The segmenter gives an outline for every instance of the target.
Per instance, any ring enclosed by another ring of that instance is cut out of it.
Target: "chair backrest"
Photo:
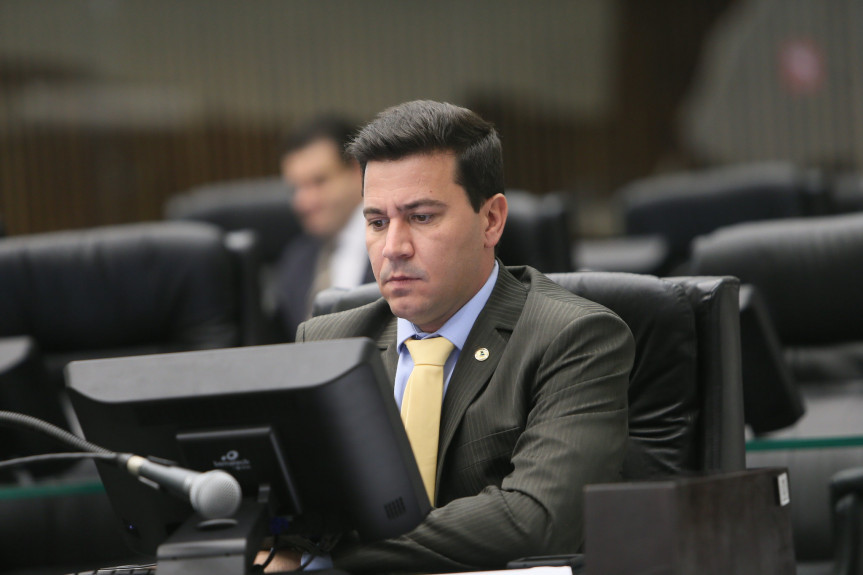
[[[827,210],[827,185],[818,175],[783,163],[767,163],[735,166],[649,177],[633,182],[620,190],[626,233],[631,235],[659,234],[666,239],[673,265],[687,259],[692,239],[721,227],[741,222],[824,214]]]
[[[222,231],[212,225],[194,222],[159,222],[10,237],[0,240],[0,356],[8,355],[4,366],[0,361],[0,409],[23,411],[46,418],[61,426],[67,422],[58,407],[63,387],[63,368],[71,360],[226,347],[245,343],[238,310],[240,266]]]
[[[784,356],[782,347],[760,292],[751,284],[742,284],[740,290],[740,307],[741,355],[745,421],[757,435],[789,427],[799,420],[805,412],[804,403],[798,384]]]
[[[506,194],[509,210],[503,234],[497,249],[498,256],[506,265],[528,265],[545,273],[570,271],[574,269],[572,253],[572,241],[569,230],[567,209],[562,199],[557,193],[538,196],[522,190],[507,190]]]
[[[782,345],[794,353],[787,354],[798,380],[860,377],[863,373],[861,346],[863,342],[863,260],[863,214],[842,215],[744,224],[727,227],[700,238],[693,245],[692,267],[695,273],[735,275],[744,283],[755,284],[763,299]]]
[[[630,479],[642,479],[704,471],[728,471],[744,469],[744,448],[738,312],[738,281],[728,277],[686,277],[662,279],[646,275],[604,272],[576,272],[561,274],[548,274],[550,278],[572,292],[597,302],[616,312],[630,327],[636,340],[636,356],[630,379],[630,443],[623,473]],[[351,290],[326,290],[316,297],[314,315],[358,307],[380,297],[376,284],[367,284]]]
[[[203,185],[174,196],[165,203],[164,212],[166,219],[200,221],[211,223],[226,231],[249,229],[257,234],[262,263],[272,264],[277,261],[285,245],[302,230],[291,205],[291,190],[279,177],[266,178],[234,180]]]
[[[841,213],[858,212],[863,211],[863,174],[858,171],[846,172],[833,175],[830,196],[831,207],[833,213]]]
[[[221,231],[207,224],[187,222],[160,222],[11,237],[0,241],[0,336],[30,336],[43,352],[56,354],[107,353],[113,350],[169,351],[224,347],[238,344],[238,319],[235,262]]]

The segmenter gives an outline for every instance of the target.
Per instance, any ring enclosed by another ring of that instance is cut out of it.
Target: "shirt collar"
[[[357,238],[364,238],[365,230],[365,218],[363,214],[362,202],[351,215],[348,221],[333,239],[334,249],[338,250],[346,246],[355,245],[360,245],[365,253],[365,246],[364,242],[357,242]]]
[[[456,349],[461,350],[478,316],[487,303],[496,282],[499,270],[498,262],[495,260],[493,269],[482,288],[438,330],[431,334],[422,331],[418,326],[403,318],[397,318],[397,341],[399,354],[403,352],[404,342],[411,337],[422,339],[427,337],[438,336],[444,337],[453,343]]]

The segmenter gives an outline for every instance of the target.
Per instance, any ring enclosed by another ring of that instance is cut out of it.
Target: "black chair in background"
[[[624,470],[626,479],[641,480],[701,472],[742,470],[744,466],[744,446],[738,311],[738,281],[728,277],[686,277],[662,279],[646,275],[598,272],[548,274],[551,279],[574,293],[595,301],[615,311],[630,327],[636,340],[636,357],[630,380],[630,443]],[[367,284],[351,290],[330,289],[319,294],[315,302],[314,315],[350,309],[373,301],[381,296],[375,284]]]
[[[823,217],[743,224],[721,229],[694,242],[692,268],[695,273],[734,275],[757,288],[776,331],[776,335],[791,372],[797,382],[807,413],[793,426],[770,435],[757,444],[768,449],[748,451],[747,460],[749,466],[786,466],[790,469],[793,521],[798,559],[814,562],[847,556],[848,549],[833,550],[834,544],[851,544],[847,531],[833,533],[829,485],[831,477],[840,471],[863,464],[863,443],[848,440],[863,438],[863,282],[863,213]],[[779,440],[785,441],[785,449],[769,449],[771,445],[782,446]],[[823,441],[822,448],[803,449],[807,444],[816,446]],[[843,446],[829,440],[836,438],[846,441]],[[861,540],[854,541],[859,556]],[[848,481],[841,482],[847,496]],[[823,565],[824,573],[833,567]]]
[[[249,303],[240,293],[256,290],[256,285],[242,289],[242,261],[254,250],[249,238],[233,236],[205,223],[163,222],[4,238],[0,247],[0,409],[28,413],[64,427],[76,427],[64,403],[63,369],[70,360],[226,347],[255,342],[253,317],[256,309],[240,310]],[[43,564],[60,566],[109,564],[127,552],[120,536],[121,525],[110,510],[104,492],[39,498],[13,498],[0,500],[0,515],[14,521],[0,521],[0,551],[5,569],[22,568]],[[26,432],[0,428],[0,459],[43,452],[64,451],[64,447]],[[89,463],[29,469],[31,477],[21,476],[17,481],[98,481],[93,465]],[[132,381],[118,381],[116,385],[134,385]]]
[[[842,172],[832,176],[830,201],[833,212],[838,214],[863,211],[863,175],[859,172]]]
[[[276,316],[277,298],[275,283],[276,272],[275,268],[286,245],[302,231],[299,221],[293,212],[290,187],[279,177],[231,180],[202,185],[171,197],[165,204],[163,210],[166,220],[200,221],[215,225],[227,232],[243,232],[254,235],[258,256],[254,273],[258,276],[259,293],[255,296],[260,306],[260,315],[265,323],[266,336],[264,342],[278,342],[284,338],[279,320]]]
[[[657,234],[647,236],[617,236],[602,238],[579,238],[573,248],[573,257],[577,270],[589,271],[625,272],[652,275],[662,275],[669,267],[669,252],[666,240]]]
[[[257,236],[260,256],[264,265],[272,265],[277,261],[285,245],[301,231],[299,222],[294,214],[291,203],[291,189],[278,177],[232,180],[199,186],[171,197],[164,206],[165,219],[199,221],[211,223],[226,231],[253,230]]]
[[[786,359],[765,303],[757,288],[750,284],[742,284],[739,298],[741,333],[742,374],[745,422],[754,434],[763,434],[789,427],[799,420],[805,412],[805,405],[796,380]]]
[[[549,194],[538,196],[522,190],[507,190],[505,194],[507,199],[509,211],[504,231],[497,249],[498,257],[507,265],[528,265],[545,273],[570,271],[574,269],[572,258],[572,241],[569,229],[566,205],[558,194]]]
[[[659,236],[667,245],[667,259],[661,273],[667,273],[687,261],[692,240],[715,229],[740,222],[820,215],[826,214],[830,209],[827,182],[816,172],[799,169],[790,164],[778,163],[738,165],[649,177],[632,182],[620,190],[618,194],[621,202],[626,236]]]

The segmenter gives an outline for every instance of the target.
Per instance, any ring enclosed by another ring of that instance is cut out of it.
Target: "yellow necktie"
[[[441,336],[422,340],[410,339],[405,342],[413,360],[414,367],[409,377],[402,403],[401,414],[430,502],[434,503],[436,469],[444,377],[443,367],[454,346],[451,342]]]

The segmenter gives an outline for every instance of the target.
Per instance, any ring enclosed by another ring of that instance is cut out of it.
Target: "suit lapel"
[[[496,285],[485,307],[478,317],[468,337],[452,374],[443,405],[438,459],[437,482],[439,486],[445,455],[468,407],[489,381],[505,351],[510,336],[523,308],[527,295],[526,287],[501,265]],[[477,359],[477,351],[483,348],[489,352],[486,360]]]
[[[280,263],[279,280],[279,288],[281,292],[280,305],[286,310],[290,317],[286,327],[289,332],[289,336],[293,339],[297,326],[307,317],[309,293],[312,286],[315,265],[320,248],[320,241],[310,236],[302,235],[293,240],[286,249],[286,254]]]
[[[398,360],[396,341],[397,335],[397,321],[394,316],[379,334],[376,341],[391,385],[394,385],[395,376]]]

